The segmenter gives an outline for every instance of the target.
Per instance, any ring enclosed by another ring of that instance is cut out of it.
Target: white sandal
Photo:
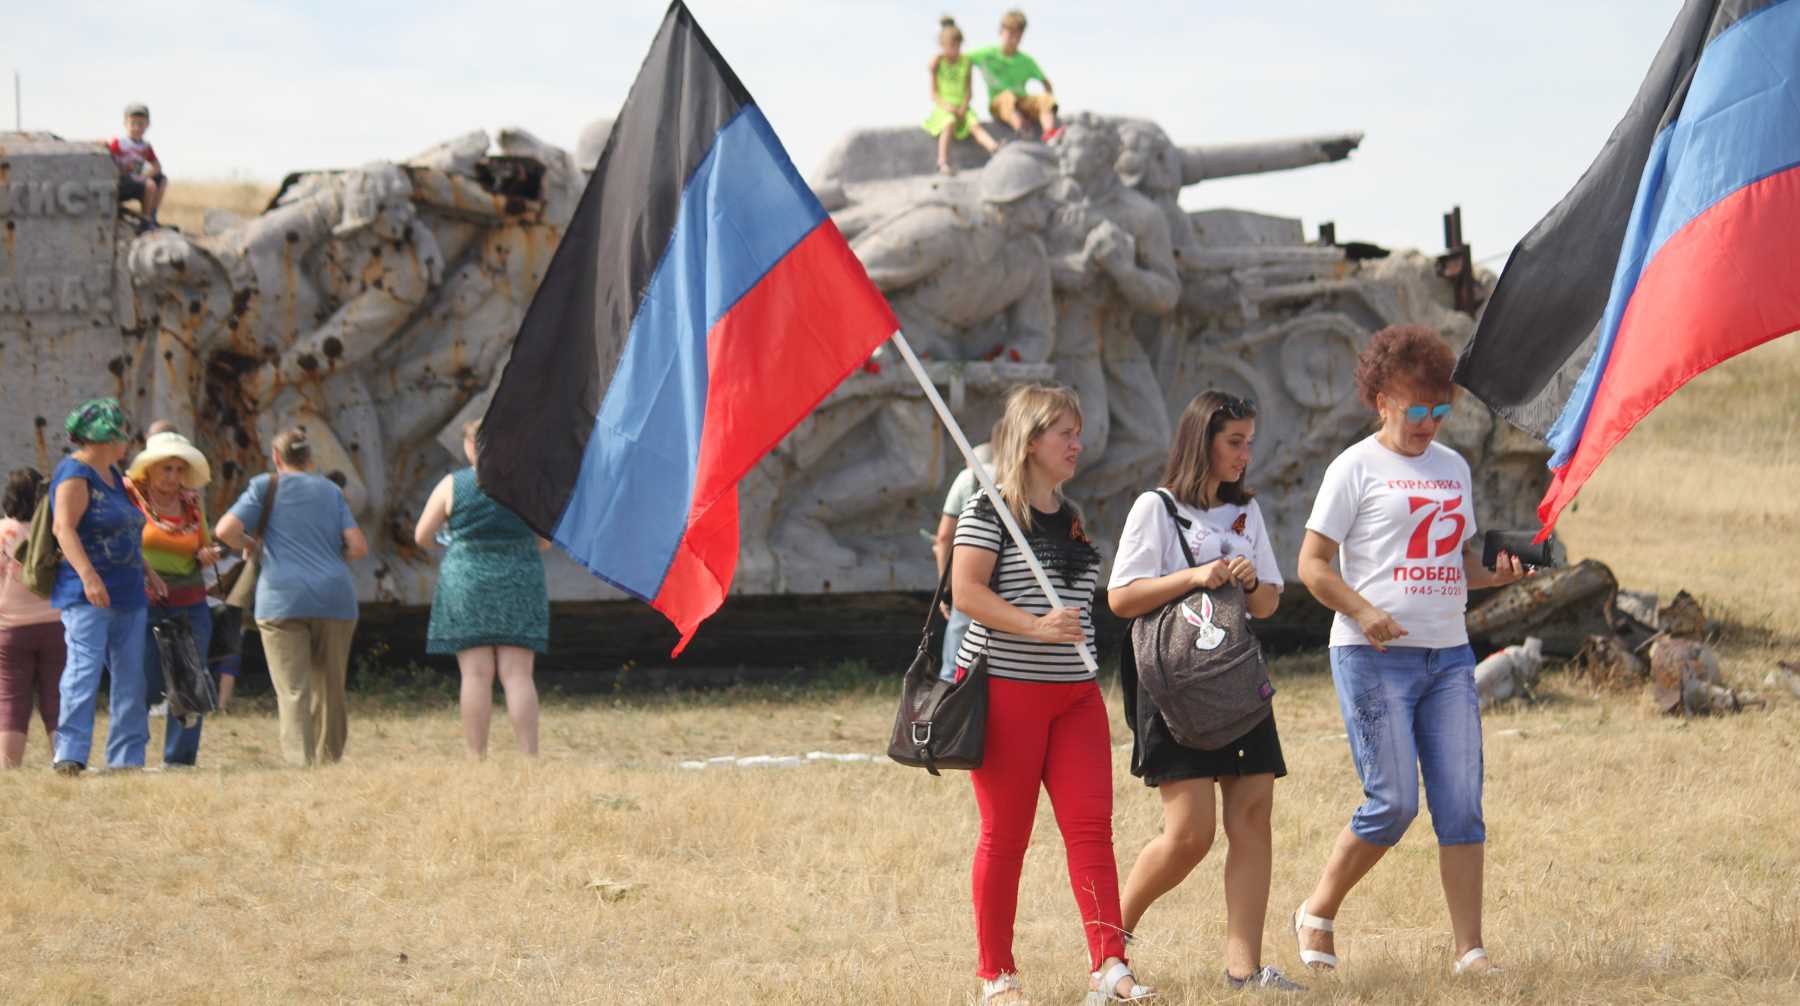
[[[1453,963],[1453,975],[1460,976],[1466,974],[1481,976],[1500,973],[1502,969],[1490,963],[1488,967],[1477,971],[1470,970],[1477,961],[1488,959],[1488,955],[1483,947],[1474,947]]]
[[[1159,993],[1153,988],[1139,984],[1129,965],[1114,957],[1112,963],[1091,974],[1092,984],[1088,993],[1087,1006],[1104,1006],[1111,1003],[1130,1003],[1146,1001],[1157,997]],[[1119,983],[1130,979],[1129,994],[1122,996],[1118,994]]]
[[[1335,954],[1309,949],[1305,945],[1300,931],[1304,928],[1311,928],[1321,932],[1334,932],[1334,920],[1309,914],[1306,910],[1306,904],[1304,900],[1294,914],[1294,929],[1300,958],[1305,966],[1319,970],[1314,965],[1321,965],[1326,970],[1336,970],[1339,964],[1339,959]]]
[[[982,981],[981,1003],[985,1006],[1000,999],[998,1006],[1030,1006],[1029,1001],[1024,995],[1022,986],[1016,974],[1010,973],[1002,973],[993,979]]]

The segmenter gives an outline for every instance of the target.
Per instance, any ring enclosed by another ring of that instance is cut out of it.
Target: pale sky
[[[1092,3],[1040,0],[1023,4],[1032,22],[1023,44],[1053,80],[1063,107],[1154,118],[1180,143],[1225,142],[1360,128],[1368,137],[1348,163],[1191,187],[1183,198],[1190,208],[1229,206],[1301,217],[1311,235],[1320,221],[1335,220],[1339,238],[1440,250],[1442,212],[1459,203],[1475,255],[1493,266],[1586,168],[1625,109],[1680,6],[1680,0],[1523,0],[1472,2],[1297,0]],[[666,7],[648,1],[442,0],[428,4],[338,0],[276,3],[164,0],[131,8],[88,0],[10,5],[0,68],[23,76],[23,125],[73,138],[111,137],[128,100],[152,106],[151,138],[172,179],[278,179],[290,171],[400,158],[469,129],[517,125],[571,149],[585,122],[616,113]],[[928,112],[927,69],[940,12],[957,15],[972,46],[992,40],[1004,2],[901,3],[894,0],[692,0],[690,6],[809,177],[834,139],[851,127],[915,123]],[[9,103],[0,106],[0,129],[13,125]]]

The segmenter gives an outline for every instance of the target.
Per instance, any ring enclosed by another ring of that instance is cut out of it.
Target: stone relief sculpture
[[[1084,411],[1082,483],[1093,495],[1104,497],[1142,482],[1145,468],[1159,465],[1173,432],[1161,388],[1135,330],[1138,316],[1165,317],[1174,309],[1181,293],[1168,224],[1162,209],[1122,181],[1116,167],[1122,150],[1117,128],[1089,113],[1068,120],[1058,142],[1064,178],[1050,236],[1060,298],[1057,347],[1054,357],[1057,378],[1080,393]]]
[[[5,461],[48,467],[62,448],[59,420],[75,400],[118,394],[141,423],[163,417],[194,434],[214,460],[213,509],[228,503],[264,464],[264,446],[279,427],[299,422],[313,433],[322,471],[338,476],[375,549],[359,571],[364,599],[427,603],[434,569],[410,544],[411,520],[430,486],[460,461],[460,423],[479,414],[611,125],[592,124],[573,155],[517,130],[461,135],[405,161],[292,176],[262,215],[243,220],[212,213],[202,235],[160,231],[135,239],[115,222],[112,166],[101,149],[40,134],[0,134],[0,363],[27,379],[0,407]],[[953,147],[956,176],[936,174],[934,151],[913,129],[856,130],[830,152],[812,184],[904,325],[928,371],[973,439],[982,441],[1014,382],[1061,380],[1081,391],[1087,414],[1084,468],[1070,487],[1106,549],[1133,496],[1159,476],[1173,419],[1193,393],[1213,385],[1256,399],[1260,415],[1254,477],[1284,566],[1291,567],[1312,492],[1329,457],[1367,431],[1350,382],[1355,352],[1383,324],[1422,321],[1460,342],[1474,329],[1427,258],[1412,252],[1354,262],[1339,248],[1306,243],[1297,221],[1230,210],[1191,212],[1179,204],[1183,189],[1210,178],[1341,160],[1361,141],[1360,133],[1192,148],[1175,144],[1154,122],[1081,114],[1051,146],[1017,140],[989,159],[970,145]],[[918,532],[934,527],[946,480],[963,465],[913,378],[885,348],[830,396],[740,486],[743,553],[734,589],[741,593],[917,589],[931,582],[931,556]],[[1469,400],[1461,402],[1443,438],[1471,458],[1487,524],[1527,524],[1545,478],[1542,447]],[[570,600],[619,596],[553,551],[548,565],[553,598]]]

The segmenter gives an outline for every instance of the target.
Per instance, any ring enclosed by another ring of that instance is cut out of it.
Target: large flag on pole
[[[1538,510],[1546,533],[1608,453],[1652,408],[1706,368],[1800,326],[1800,0],[1688,0],[1625,116],[1575,188],[1526,236],[1513,253],[1457,370],[1457,380],[1497,411],[1550,442],[1554,479]]]
[[[611,131],[597,167],[529,309],[481,429],[478,471],[480,485],[601,578],[661,610],[681,632],[677,654],[729,591],[740,547],[736,485],[754,464],[899,327],[888,306],[791,162],[761,111],[679,0],[670,8]]]

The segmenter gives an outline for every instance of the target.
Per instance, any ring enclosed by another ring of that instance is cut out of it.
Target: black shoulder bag
[[[1163,717],[1175,742],[1187,747],[1210,751],[1227,746],[1269,716],[1274,690],[1258,640],[1250,631],[1245,591],[1235,581],[1217,587],[1197,589],[1132,622],[1131,641],[1140,683]],[[1167,491],[1157,490],[1172,521],[1184,556],[1191,568],[1197,564],[1183,532],[1190,522],[1181,517]]]
[[[982,766],[988,699],[986,649],[979,653],[960,681],[948,682],[939,677],[937,648],[932,645],[931,629],[948,584],[953,563],[948,561],[929,607],[921,643],[904,677],[901,696],[888,749],[889,758],[904,765],[924,768],[933,776],[941,775],[939,769],[970,770]]]

